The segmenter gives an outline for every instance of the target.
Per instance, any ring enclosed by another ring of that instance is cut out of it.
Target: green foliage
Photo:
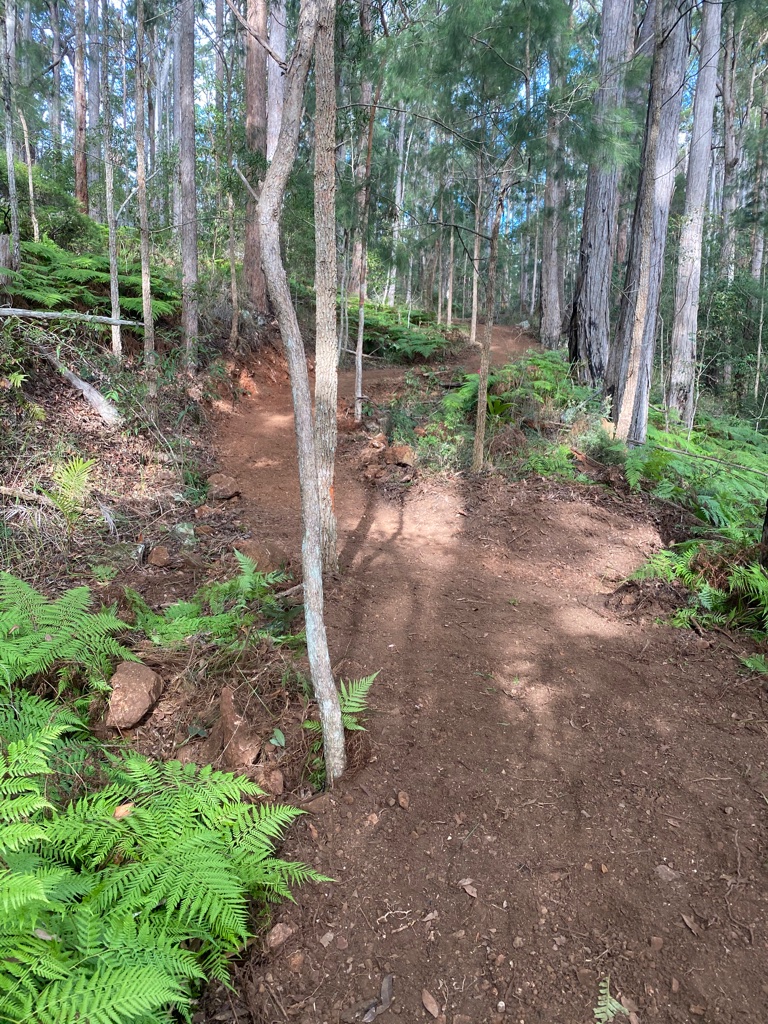
[[[49,499],[54,503],[66,521],[68,534],[71,535],[84,510],[84,504],[90,492],[92,470],[96,463],[95,459],[86,460],[76,456],[57,468],[53,474],[54,489],[44,492]]]
[[[358,719],[368,711],[368,693],[379,672],[377,672],[360,680],[347,682],[340,681],[340,702],[343,727],[348,731],[366,731]],[[306,719],[302,726],[312,734],[308,763],[309,781],[314,788],[319,789],[324,786],[326,777],[325,765],[322,755],[322,726],[320,722],[312,719]]]
[[[40,242],[26,241],[22,243],[22,263],[18,273],[5,272],[9,282],[3,287],[13,300],[22,300],[34,308],[62,310],[80,307],[90,312],[109,315],[111,308],[109,292],[109,264],[107,256],[94,253],[79,255],[64,249],[45,236]],[[158,267],[154,267],[152,273],[153,297],[153,315],[155,319],[174,316],[179,310],[180,297],[177,285]],[[119,278],[121,305],[123,312],[140,316],[142,312],[140,265],[122,262]]]
[[[262,902],[291,897],[291,886],[322,878],[304,865],[275,858],[274,846],[300,811],[283,805],[248,803],[262,794],[248,779],[176,762],[161,765],[133,753],[99,754],[106,786],[63,799],[49,788],[55,746],[78,729],[67,713],[22,691],[0,708],[0,720],[13,726],[10,736],[3,728],[0,744],[0,954],[4,967],[0,982],[0,1022],[37,1024],[166,1024],[171,1019],[191,1020],[192,1001],[204,980],[214,978],[227,982],[228,960],[247,940],[250,898]]]
[[[114,661],[138,659],[114,637],[130,628],[111,611],[90,612],[91,592],[87,587],[74,588],[52,601],[21,580],[3,571],[0,575],[0,681],[9,687],[16,682],[47,673],[56,668],[63,680],[75,670],[82,671],[92,684],[103,684]]]
[[[628,1015],[629,1011],[610,994],[610,977],[609,975],[600,980],[598,985],[599,995],[597,1006],[593,1010],[593,1014],[598,1024],[610,1024],[615,1019],[617,1015]]]
[[[364,348],[368,354],[380,355],[394,362],[405,362],[424,361],[438,357],[450,349],[452,345],[434,325],[434,315],[426,312],[370,303],[365,303]],[[359,321],[359,306],[350,299],[349,314],[350,335],[355,338]]]
[[[740,659],[743,665],[752,672],[758,674],[768,676],[768,659],[765,655],[757,654]]]
[[[196,638],[222,645],[244,644],[249,638],[269,638],[277,644],[303,644],[303,635],[288,634],[286,614],[272,594],[274,587],[288,579],[283,572],[260,573],[252,559],[234,552],[241,572],[231,580],[206,584],[188,601],[180,600],[159,612],[153,611],[135,590],[127,589],[126,595],[136,616],[136,626],[154,643],[162,647],[179,647]]]

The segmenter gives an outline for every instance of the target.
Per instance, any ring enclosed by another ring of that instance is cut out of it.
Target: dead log
[[[68,311],[45,311],[0,307],[0,317],[12,317],[51,320],[66,320],[101,323],[112,325],[143,327],[142,323],[121,319],[117,319],[100,315],[84,314]],[[0,260],[3,258],[0,253]]]
[[[123,423],[123,418],[113,403],[108,400],[94,387],[80,378],[61,363],[54,353],[35,343],[31,346],[43,358],[56,368],[71,385],[82,393],[86,401],[98,414],[105,423],[110,426],[117,426]]]

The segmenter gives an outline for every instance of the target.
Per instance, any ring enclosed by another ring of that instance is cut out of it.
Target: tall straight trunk
[[[11,229],[10,268],[15,271],[20,267],[19,207],[15,173],[15,162],[13,132],[14,84],[10,55],[11,50],[7,36],[7,19],[0,16],[0,58],[2,62],[2,100],[5,128],[6,160],[8,184],[8,203],[10,210]],[[15,0],[6,0],[6,14],[9,7],[14,6]]]
[[[694,416],[694,390],[697,354],[696,334],[698,320],[704,217],[711,157],[714,106],[716,96],[718,61],[720,46],[721,4],[706,3],[703,8],[699,50],[699,68],[696,86],[686,187],[685,206],[680,236],[671,342],[671,363],[668,406],[690,429]]]
[[[723,238],[721,254],[721,273],[730,284],[734,280],[736,251],[736,228],[734,216],[738,203],[736,180],[740,157],[736,127],[735,73],[740,47],[740,37],[736,31],[734,10],[731,5],[726,12],[722,80],[723,115],[724,169],[721,210]]]
[[[144,0],[137,0],[136,13],[135,121],[135,133],[137,180],[137,198],[139,211],[142,300],[144,332],[144,365],[147,387],[147,416],[153,423],[157,417],[157,376],[150,265],[150,238],[146,182],[145,124],[144,53]]]
[[[174,168],[172,182],[173,230],[174,241],[179,243],[181,226],[183,215],[179,158],[181,146],[181,72],[180,64],[181,56],[181,30],[180,19],[176,18],[173,29],[172,48],[173,73],[172,78],[172,111]]]
[[[548,349],[558,348],[561,340],[563,320],[562,309],[562,262],[560,254],[560,241],[562,210],[565,197],[565,182],[563,172],[560,136],[559,115],[551,102],[547,118],[546,146],[547,150],[547,166],[544,196],[544,217],[542,231],[541,281],[541,312],[540,339],[543,346]],[[556,94],[560,87],[561,74],[559,56],[553,49],[549,56],[550,92]]]
[[[270,162],[274,156],[279,135],[284,99],[285,80],[283,71],[272,56],[268,56],[268,86],[266,158]],[[284,60],[286,52],[286,32],[287,16],[285,0],[272,0],[269,11],[269,41],[271,50]]]
[[[81,211],[87,214],[89,210],[89,201],[87,155],[87,106],[85,68],[85,0],[75,0],[75,40],[74,63],[74,162],[75,196]]]
[[[488,384],[489,380],[491,347],[495,312],[495,300],[498,257],[498,241],[503,209],[507,190],[509,186],[509,164],[502,172],[491,231],[487,282],[486,287],[486,318],[481,349],[481,358],[478,382],[478,393],[474,442],[473,446],[472,471],[478,473],[482,470],[484,462],[484,450],[487,412]]]
[[[215,90],[215,108],[219,116],[223,117],[224,109],[224,0],[215,0],[214,20],[215,32],[215,47],[214,68]]]
[[[629,259],[616,339],[610,355],[606,383],[618,436],[632,444],[643,444],[646,438],[648,407],[667,228],[677,161],[677,140],[688,50],[690,7],[688,0],[660,0],[656,21],[656,38],[647,115],[641,159],[640,179],[631,235]]]
[[[443,317],[444,278],[443,255],[443,240],[442,221],[443,217],[442,198],[441,199],[438,214],[439,223],[436,243],[437,257],[436,255],[437,278],[437,324],[441,326]]]
[[[405,141],[406,119],[406,111],[403,106],[399,112],[399,122],[397,142],[398,163],[395,190],[395,217],[393,223],[392,244],[393,258],[385,300],[388,305],[394,306],[396,298],[397,278],[397,261],[400,238],[403,225],[404,213],[403,207],[404,203],[405,174],[407,159]]]
[[[287,181],[296,157],[304,93],[317,25],[317,0],[302,0],[294,51],[286,77],[285,98],[280,136],[274,158],[266,172],[258,205],[258,214],[261,228],[262,256],[270,297],[277,314],[290,374],[293,398],[304,536],[302,550],[306,638],[311,677],[323,728],[325,763],[328,780],[332,782],[343,774],[346,761],[344,735],[338,694],[333,678],[323,615],[323,591],[321,541],[321,522],[317,462],[317,449],[313,426],[310,385],[304,348],[281,255],[279,220]]]
[[[367,221],[367,211],[369,196],[367,161],[363,162],[362,154],[367,151],[366,141],[370,133],[370,120],[366,131],[361,137],[358,149],[358,158],[355,170],[357,217],[357,229],[354,235],[351,262],[349,288],[350,292],[359,291],[361,279],[364,273],[365,247],[366,243],[363,234],[363,220]],[[359,20],[364,43],[369,44],[372,35],[371,0],[359,0]],[[360,101],[361,109],[373,108],[373,81],[363,70],[360,88]],[[375,111],[371,109],[371,118],[375,117]]]
[[[483,194],[483,172],[482,157],[478,155],[477,166],[477,191],[475,205],[473,256],[472,265],[472,280],[470,326],[470,333],[469,344],[474,345],[477,340],[479,271],[481,248],[481,237]]]
[[[48,0],[48,7],[52,38],[51,56],[52,72],[52,80],[49,113],[52,149],[55,162],[59,162],[61,158],[61,67],[62,55],[60,17],[58,0]]]
[[[453,300],[454,282],[455,236],[455,230],[452,226],[450,233],[448,263],[447,295],[446,298],[446,328],[451,329],[453,321]]]
[[[588,170],[577,280],[569,336],[570,360],[583,366],[585,378],[595,385],[603,380],[608,359],[610,332],[611,282],[617,235],[619,166],[610,154],[610,142],[600,147]],[[598,132],[606,135],[612,131],[612,122],[623,102],[625,57],[633,10],[633,0],[604,0],[602,12],[599,63],[599,85],[593,101],[595,122]]]
[[[529,313],[530,318],[532,319],[536,310],[539,260],[540,221],[538,216],[536,220],[534,240],[533,265],[530,300]]]
[[[766,211],[766,134],[768,130],[768,82],[764,76],[762,87],[762,97],[760,107],[760,140],[756,163],[755,182],[755,198],[756,220],[753,230],[751,242],[750,275],[753,281],[760,281],[762,277],[765,243],[765,234],[764,219]]]
[[[88,64],[87,87],[87,118],[88,122],[87,145],[87,169],[89,196],[89,213],[94,219],[101,220],[102,212],[99,192],[101,156],[100,137],[100,59],[99,0],[89,0],[88,11]]]
[[[372,161],[375,119],[381,85],[380,81],[376,96],[372,100],[370,111],[367,141],[362,211],[362,221],[359,227],[360,248],[359,275],[357,284],[358,300],[358,328],[355,364],[355,394],[354,417],[356,423],[362,422],[363,386],[363,350],[365,319],[365,306],[367,287],[367,241],[369,208],[368,195]]]
[[[317,448],[318,497],[320,506],[322,563],[325,573],[338,571],[337,528],[334,504],[334,472],[337,437],[338,344],[336,320],[336,285],[337,275],[335,207],[336,102],[334,35],[336,0],[318,0],[318,24],[315,45],[315,81],[316,97],[314,198],[315,232],[316,357],[315,376],[315,433]]]
[[[267,56],[265,50],[251,32],[246,32],[245,51],[246,146],[253,166],[250,176],[253,182],[261,176],[260,166],[266,159],[267,129]],[[259,314],[267,311],[267,295],[265,275],[262,266],[260,229],[255,200],[249,192],[246,204],[245,243],[243,267],[245,290],[249,303]],[[268,32],[268,15],[267,0],[247,0],[247,24],[262,39],[266,39]]]
[[[33,232],[33,240],[38,243],[40,239],[39,224],[36,212],[36,205],[33,172],[33,159],[27,122],[20,107],[18,110],[18,116],[22,129],[23,135],[25,160],[27,171],[27,180],[29,200],[30,219],[32,224]]]
[[[105,202],[108,238],[110,285],[111,317],[117,321],[121,320],[120,311],[117,242],[117,228],[114,201],[114,158],[112,143],[111,103],[109,85],[109,69],[110,65],[109,38],[110,5],[108,0],[102,0],[102,30],[101,67],[104,129],[103,133],[105,181]],[[119,323],[113,323],[111,327],[112,355],[119,364],[122,360],[122,342],[121,327]]]
[[[195,0],[181,0],[179,10],[180,36],[180,178],[182,205],[182,219],[180,230],[182,269],[182,333],[185,349],[184,363],[188,372],[194,373],[197,365],[198,331],[198,308],[197,291],[198,275],[195,116],[194,87],[195,61]]]

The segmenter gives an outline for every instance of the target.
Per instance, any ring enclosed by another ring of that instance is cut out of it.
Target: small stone
[[[415,466],[416,458],[414,450],[408,445],[393,445],[385,452],[385,460],[389,465],[396,464],[411,467]]]
[[[293,973],[298,974],[302,971],[305,961],[305,954],[298,950],[290,954],[287,961],[289,970]]]
[[[303,805],[303,809],[315,815],[324,813],[331,809],[332,803],[331,797],[329,793],[321,793],[314,797]]]
[[[678,877],[678,872],[675,871],[666,864],[662,863],[655,868],[655,872],[660,879],[664,882],[670,882],[674,880]]]
[[[283,795],[285,786],[283,773],[277,768],[263,770],[256,775],[256,782],[267,793],[274,796],[279,796]]]
[[[680,984],[677,978],[672,978],[671,983],[671,990],[673,994],[679,993],[680,989]]]
[[[267,948],[274,950],[284,943],[290,936],[294,934],[295,929],[284,923],[278,923],[270,930],[266,937],[266,942]]]
[[[276,571],[288,562],[288,556],[276,542],[269,540],[259,540],[251,539],[237,542],[234,546],[236,550],[252,560],[260,572],[267,573]]]
[[[222,501],[231,499],[240,493],[240,489],[235,479],[227,474],[221,473],[215,473],[208,478],[209,496],[212,500]]]
[[[398,804],[403,810],[408,810],[410,805],[410,799],[408,793],[404,791],[399,791],[397,799]]]
[[[163,680],[159,675],[141,663],[121,662],[110,681],[112,689],[106,721],[108,728],[128,729],[137,724],[154,705],[162,694]]]
[[[653,936],[650,940],[650,947],[653,952],[660,952],[663,947],[664,942],[662,937],[657,936]]]
[[[166,546],[158,545],[153,547],[147,559],[148,564],[155,567],[163,567],[167,566],[170,560],[170,554]]]
[[[596,981],[596,977],[595,973],[587,968],[579,968],[576,972],[577,978],[580,984],[587,989],[591,989]]]
[[[513,947],[517,949],[524,947],[524,939],[520,936],[516,936],[513,941]]]
[[[706,1009],[704,1006],[697,1004],[691,1004],[689,1007],[689,1011],[692,1015],[697,1016],[704,1016],[706,1013]]]
[[[208,525],[202,524],[194,527],[196,536],[201,537],[208,537],[214,535],[214,528]]]

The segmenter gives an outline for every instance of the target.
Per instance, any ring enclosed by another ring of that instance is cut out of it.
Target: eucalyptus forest
[[[0,0],[0,631],[0,1024],[365,1023],[385,1015],[450,1024],[762,1020],[768,1001],[768,434],[768,2],[750,0]]]

